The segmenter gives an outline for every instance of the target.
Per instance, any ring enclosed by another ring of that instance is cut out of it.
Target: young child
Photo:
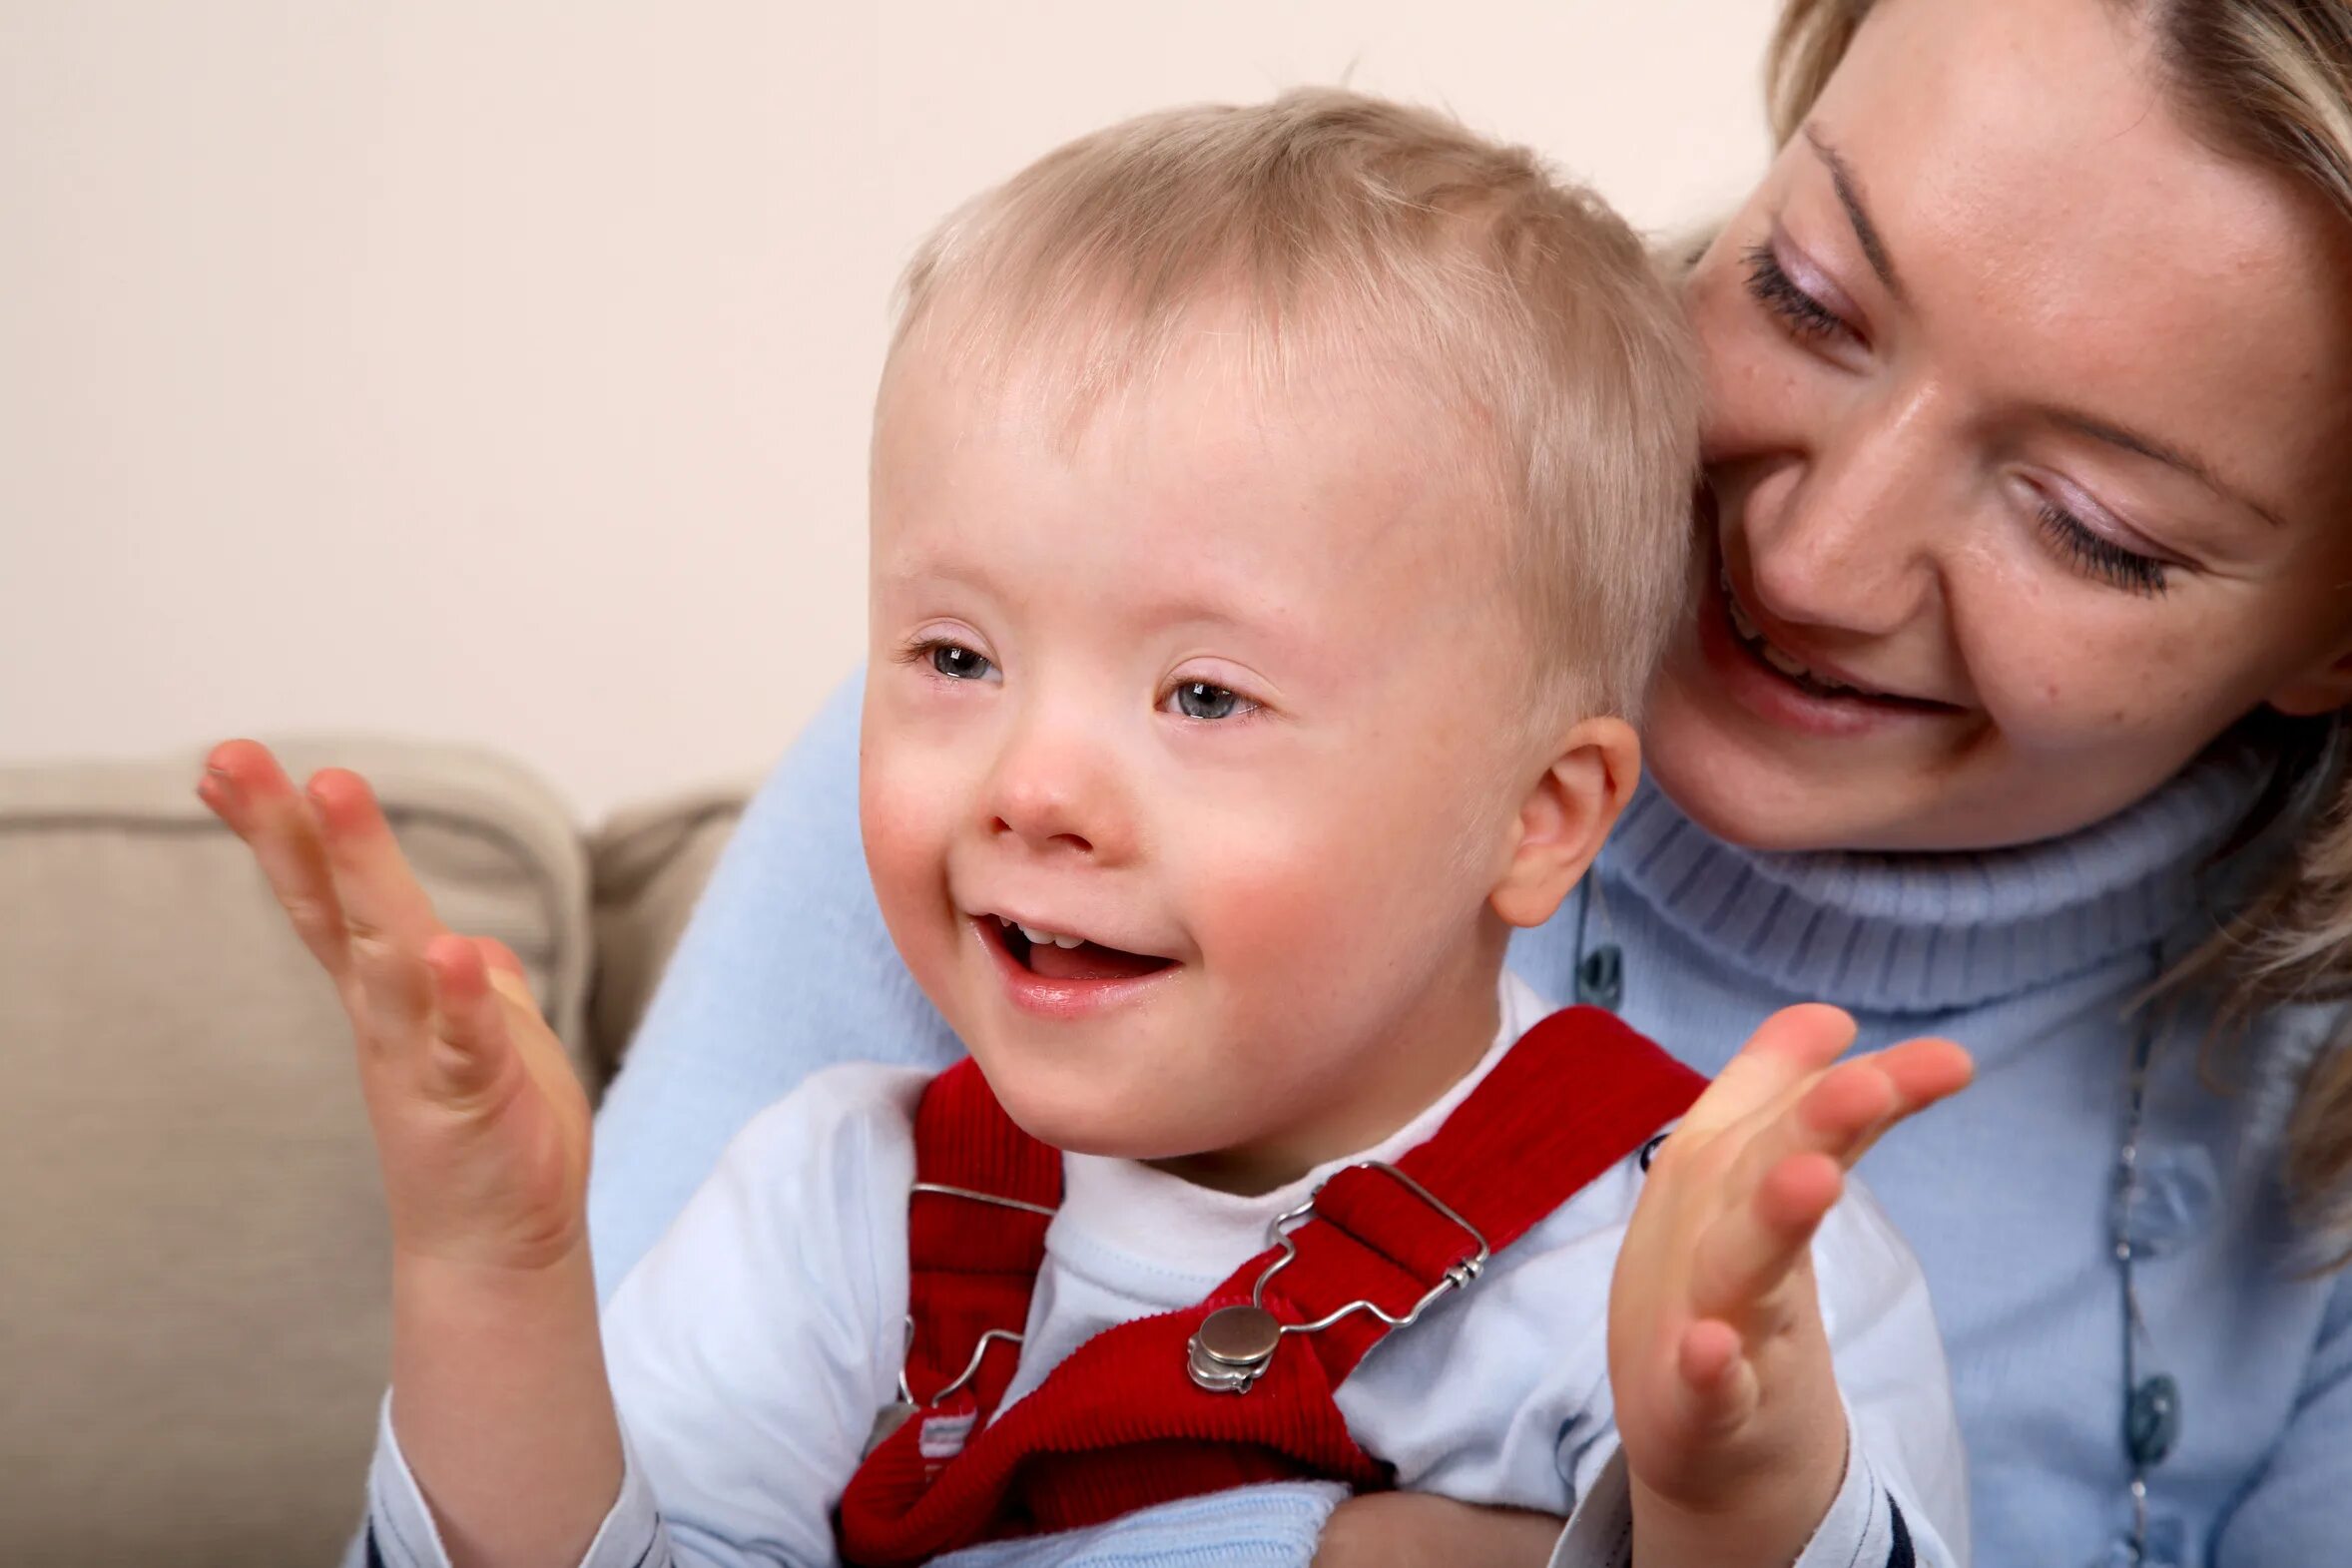
[[[1781,1015],[1710,1091],[1600,1012],[1554,1015],[1501,968],[1508,932],[1544,921],[1586,867],[1636,780],[1635,709],[1685,589],[1696,383],[1674,303],[1633,236],[1593,200],[1440,118],[1339,92],[1145,117],[1065,146],[950,219],[911,266],[876,412],[863,810],[870,867],[896,948],[972,1057],[940,1078],[871,1065],[830,1070],[757,1120],[598,1323],[584,1236],[587,1105],[502,949],[446,933],[407,874],[361,782],[329,772],[300,795],[250,742],[219,749],[202,792],[249,840],[350,1009],[394,1227],[395,1357],[371,1514],[371,1552],[386,1563],[918,1562],[1248,1482],[1309,1477],[1573,1517],[1559,1559],[1712,1565],[1964,1559],[1965,1503],[1943,1364],[1918,1274],[1873,1209],[1840,1198],[1844,1170],[1878,1133],[1966,1079],[1958,1049],[1931,1041],[1829,1069],[1851,1035],[1826,1008]],[[1474,1513],[1442,1560],[1486,1560]]]

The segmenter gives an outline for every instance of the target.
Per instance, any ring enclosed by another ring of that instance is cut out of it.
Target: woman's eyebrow
[[[1828,144],[1814,127],[1808,125],[1803,132],[1806,141],[1828,170],[1837,196],[1848,217],[1862,251],[1883,285],[1900,301],[1904,299],[1904,291],[1882,238],[1871,218],[1862,197],[1859,182],[1844,157]]]
[[[2249,509],[2271,526],[2284,529],[2287,525],[2279,513],[2224,481],[2208,464],[2186,452],[2146,436],[2073,411],[2057,409],[2051,416],[2059,424],[2079,433],[2171,467],[2197,480],[2210,490]]]
[[[2180,470],[2222,497],[2244,506],[2273,527],[2285,528],[2281,514],[2223,480],[2211,465],[2180,449],[2135,432],[2071,410],[2055,410],[2049,415],[2063,427]],[[1882,238],[1870,216],[1852,166],[1810,124],[1802,131],[1805,139],[1824,165],[1865,257],[1882,283],[1897,300],[1904,301],[1904,291]]]

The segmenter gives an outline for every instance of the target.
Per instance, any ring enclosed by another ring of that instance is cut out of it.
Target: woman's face
[[[2250,711],[2324,712],[2352,695],[2352,237],[2315,194],[2201,141],[2129,14],[2099,0],[1883,0],[1802,131],[1694,271],[1687,293],[1708,366],[1711,502],[1695,624],[1673,652],[1648,732],[1651,767],[1677,802],[1722,836],[1765,848],[1957,848],[2028,841],[2080,827],[2145,795]]]

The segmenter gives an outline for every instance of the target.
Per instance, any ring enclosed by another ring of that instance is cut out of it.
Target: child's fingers
[[[424,1067],[429,1087],[446,1094],[463,1095],[490,1083],[510,1046],[504,1011],[494,977],[476,940],[445,933],[429,942],[423,955],[432,980],[435,1048]]]
[[[1850,1170],[1889,1128],[1966,1086],[1973,1068],[1967,1053],[1949,1041],[1915,1040],[1833,1066],[1763,1118],[1732,1167],[1727,1181],[1734,1192],[1750,1188],[1782,1161],[1801,1153],[1823,1153]]]
[[[446,930],[411,871],[369,786],[356,773],[330,768],[312,777],[306,792],[319,822],[326,856],[352,943],[398,944],[420,955],[424,946]]]
[[[543,1017],[529,983],[527,972],[521,960],[505,943],[490,937],[470,938],[489,971],[489,983],[510,1003],[532,1019]]]
[[[1726,1429],[1737,1425],[1756,1404],[1758,1390],[1756,1376],[1744,1357],[1742,1339],[1737,1329],[1720,1319],[1702,1318],[1685,1328],[1676,1347],[1677,1420],[1687,1430],[1704,1431]]]
[[[1891,1117],[1898,1103],[1897,1091],[1873,1057],[1838,1064],[1769,1110],[1752,1118],[1745,1141],[1723,1178],[1726,1191],[1736,1196],[1754,1191],[1768,1173],[1796,1155],[1821,1154],[1850,1169],[1869,1137]]]
[[[318,822],[326,860],[342,912],[350,970],[359,983],[364,1030],[378,1050],[400,1051],[421,1046],[433,1008],[432,981],[424,960],[425,947],[445,931],[402,856],[371,790],[355,773],[328,769],[312,777],[305,793]]]
[[[249,845],[273,892],[307,950],[339,983],[346,969],[346,938],[342,912],[311,809],[267,749],[252,741],[238,740],[222,744],[211,753],[197,790],[201,799]]]
[[[1858,1159],[1890,1128],[1966,1088],[1973,1080],[1974,1060],[1964,1048],[1949,1040],[1924,1038],[1904,1042],[1863,1059],[1874,1064],[1893,1090],[1893,1104],[1888,1113],[1862,1137],[1851,1158]]]
[[[1844,1171],[1837,1161],[1819,1152],[1791,1156],[1765,1173],[1746,1202],[1735,1202],[1710,1222],[1694,1248],[1690,1285],[1692,1310],[1700,1316],[1740,1322],[1791,1275],[1805,1256],[1818,1225],[1843,1193]]]
[[[1773,1103],[1813,1073],[1817,1073],[1850,1047],[1857,1033],[1854,1020],[1842,1010],[1822,1004],[1805,1004],[1782,1009],[1765,1020],[1703,1093],[1684,1118],[1680,1127],[1700,1136],[1725,1128]]]
[[[493,937],[476,937],[471,940],[492,972],[502,972],[517,980],[527,981],[527,971],[522,961],[507,944]]]

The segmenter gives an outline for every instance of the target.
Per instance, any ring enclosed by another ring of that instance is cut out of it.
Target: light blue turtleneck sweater
[[[1629,1021],[1704,1071],[1718,1070],[1765,1014],[1794,1000],[1829,1000],[1857,1014],[1866,1047],[1925,1032],[1958,1038],[1977,1055],[1976,1086],[1888,1138],[1862,1170],[1921,1258],[1947,1338],[1972,1469],[1977,1562],[1996,1568],[2130,1564],[2133,1515],[2125,1420],[2131,1385],[2172,1378],[2178,1437],[2146,1470],[2146,1563],[2231,1568],[2352,1563],[2352,1283],[2304,1278],[2275,1182],[2286,1089],[2325,1028],[2321,1016],[2268,1019],[2238,1058],[2247,1092],[2222,1097],[2199,1080],[2201,1017],[2160,1029],[2127,1014],[2129,1000],[2204,928],[2204,870],[2260,781],[2243,758],[2205,761],[2137,807],[2067,838],[1996,853],[1919,856],[1757,854],[1717,841],[1652,789],[1638,796],[1585,885],[1553,921],[1514,943],[1511,965],[1548,996],[1613,1001]],[[847,1058],[945,1064],[958,1047],[897,962],[870,892],[856,824],[856,684],[822,713],[753,805],[699,909],[600,1119],[590,1212],[601,1285],[608,1292],[680,1208],[734,1132],[818,1065]],[[1306,1491],[1266,1488],[1177,1507],[1074,1562],[1302,1562],[1323,1507]],[[2119,1180],[2135,1051],[2150,1047],[2132,1200]],[[2130,1242],[2141,1325],[2128,1378],[2119,1243]]]

